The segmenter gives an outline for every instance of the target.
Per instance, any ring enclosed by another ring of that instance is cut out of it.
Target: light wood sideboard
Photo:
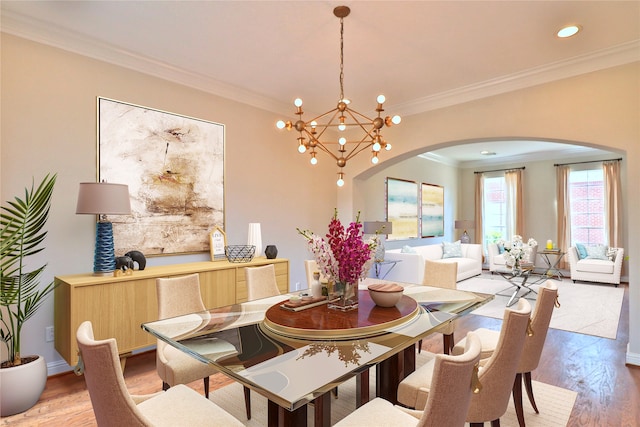
[[[278,286],[282,293],[287,293],[289,288],[289,263],[287,259],[258,257],[249,262],[241,263],[232,263],[227,261],[201,262],[149,267],[144,270],[135,270],[132,275],[115,277],[111,276],[95,276],[91,274],[81,274],[55,277],[57,286],[54,292],[54,320],[55,348],[70,366],[75,366],[78,361],[78,350],[75,336],[78,326],[84,321],[88,320],[92,322],[96,339],[116,338],[121,357],[125,358],[133,351],[154,345],[156,341],[152,336],[141,329],[140,324],[157,319],[156,278],[172,277],[195,273],[199,274],[202,298],[206,307],[213,308],[246,301],[247,295],[244,268],[270,264],[274,264]]]

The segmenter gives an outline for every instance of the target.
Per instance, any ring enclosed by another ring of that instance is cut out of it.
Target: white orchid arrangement
[[[528,259],[534,247],[538,245],[537,241],[530,237],[525,245],[522,236],[518,235],[514,235],[510,241],[500,240],[497,244],[504,246],[506,264],[510,266],[519,266],[522,260],[526,257]]]

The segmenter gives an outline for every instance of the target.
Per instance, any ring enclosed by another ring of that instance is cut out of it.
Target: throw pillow
[[[578,252],[579,259],[585,259],[588,255],[587,251],[584,245],[580,243],[576,243],[576,248]]]
[[[401,253],[416,253],[415,249],[413,247],[406,245],[401,248]]]
[[[459,258],[463,257],[462,252],[461,245],[461,241],[457,241],[452,243],[448,242],[442,242],[443,252],[442,259],[451,258]]]
[[[615,261],[616,256],[617,252],[617,248],[609,248],[611,247],[607,248],[606,254],[607,258],[611,261]]]
[[[503,254],[505,251],[504,244],[497,244],[499,254]]]
[[[592,259],[609,260],[606,253],[606,247],[602,245],[597,245],[593,246],[588,246],[586,247],[587,253],[588,254],[586,258],[587,259]]]

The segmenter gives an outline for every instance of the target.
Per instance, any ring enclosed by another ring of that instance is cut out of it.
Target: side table
[[[536,252],[546,264],[546,269],[542,275],[551,278],[557,278],[557,280],[562,280],[564,276],[558,266],[565,254],[565,252],[563,252],[559,249],[555,250],[551,250],[545,249],[546,250]],[[553,263],[549,256],[555,256]]]
[[[374,273],[376,278],[380,279],[384,279],[389,273],[396,265],[403,260],[384,260],[382,261],[374,261]],[[385,266],[387,266],[386,271],[383,272]]]

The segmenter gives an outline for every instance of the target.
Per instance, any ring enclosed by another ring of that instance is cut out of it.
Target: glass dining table
[[[307,404],[314,403],[315,426],[330,426],[331,391],[347,380],[357,376],[357,407],[369,400],[369,368],[376,368],[376,395],[395,403],[398,383],[415,369],[415,343],[454,319],[475,309],[492,299],[494,295],[400,283],[404,288],[403,297],[396,306],[389,308],[377,307],[369,297],[367,286],[376,283],[389,283],[378,279],[366,279],[360,284],[358,309],[345,312],[329,309],[327,304],[309,304],[311,308],[291,307],[288,294],[222,307],[142,324],[143,329],[159,339],[205,363],[212,364],[224,374],[268,399],[268,426],[305,426],[307,422]]]

